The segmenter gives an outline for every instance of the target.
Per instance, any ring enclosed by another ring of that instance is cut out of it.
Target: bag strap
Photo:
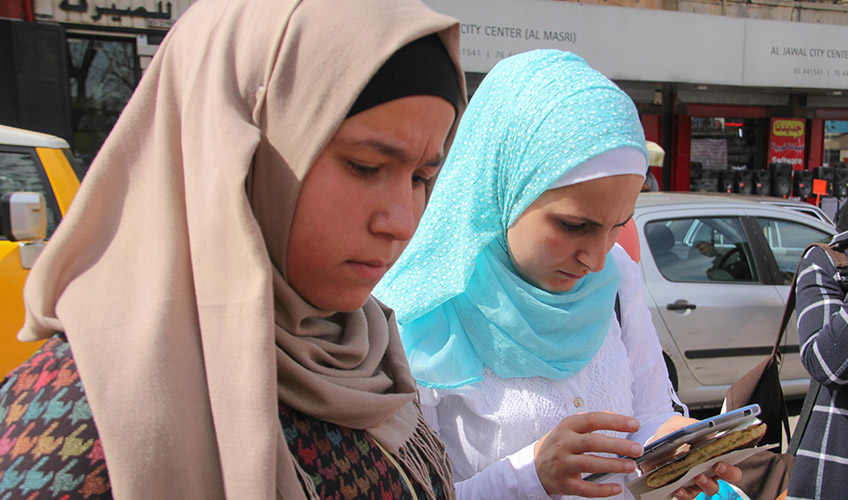
[[[815,380],[811,379],[809,388],[805,397],[799,417],[787,448],[787,453],[795,456],[806,428],[821,387],[821,383]],[[809,248],[816,246],[823,249],[831,258],[837,270],[841,287],[844,292],[848,291],[848,256],[839,248],[823,243],[817,243],[809,246],[804,252],[805,255]]]
[[[805,397],[801,411],[793,433],[792,434],[787,449],[787,453],[795,456],[806,428],[821,386],[819,382],[811,379],[809,388]]]
[[[791,316],[795,309],[797,280],[801,267],[801,257],[799,261],[793,276],[783,315],[773,349],[769,357],[771,363],[778,363],[778,368],[781,364],[782,354],[779,348]],[[788,441],[791,440],[791,436],[788,413],[786,406],[785,399],[782,398],[781,405],[781,420],[784,431]],[[818,244],[814,244],[809,246],[802,252],[801,256],[805,255],[809,249]]]
[[[799,259],[799,263],[793,276],[789,293],[776,339],[771,355],[771,357],[777,357],[781,356],[779,352],[779,347],[781,343],[790,318],[795,308],[796,284],[801,265],[801,259]],[[807,247],[802,254],[802,256],[808,251],[810,247]]]

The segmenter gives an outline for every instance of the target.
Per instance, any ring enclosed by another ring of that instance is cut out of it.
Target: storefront
[[[635,100],[648,140],[659,143],[666,152],[664,167],[651,169],[665,191],[746,189],[768,181],[769,164],[791,165],[790,170],[810,170],[820,166],[837,166],[848,154],[848,44],[848,26],[796,23],[550,1],[490,0],[425,0],[431,7],[459,18],[462,24],[462,64],[469,73],[470,91],[500,58],[539,47],[573,51],[586,59],[590,64],[617,82]]]

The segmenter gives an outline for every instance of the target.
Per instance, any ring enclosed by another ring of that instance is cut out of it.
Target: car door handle
[[[678,301],[674,303],[667,304],[666,309],[672,311],[695,310],[697,304],[691,304],[685,301]]]

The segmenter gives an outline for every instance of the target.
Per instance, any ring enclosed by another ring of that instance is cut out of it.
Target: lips
[[[387,261],[372,260],[370,261],[348,261],[347,264],[355,274],[365,279],[372,280],[379,280],[386,272],[391,262]]]
[[[573,274],[563,271],[557,271],[565,277],[569,279],[578,280],[587,275],[585,274],[577,275]]]

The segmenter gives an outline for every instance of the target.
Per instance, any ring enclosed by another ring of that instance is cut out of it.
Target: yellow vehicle
[[[31,265],[68,209],[79,187],[84,171],[70,152],[69,145],[63,138],[0,125],[0,214],[0,225],[3,229],[0,235],[0,379],[29,356],[39,347],[39,343],[24,343],[17,341],[16,336],[24,320],[22,290]],[[38,203],[43,203],[42,209],[46,214],[46,229],[44,226],[44,215],[39,212]],[[31,227],[37,227],[42,224],[40,231],[30,232]]]

